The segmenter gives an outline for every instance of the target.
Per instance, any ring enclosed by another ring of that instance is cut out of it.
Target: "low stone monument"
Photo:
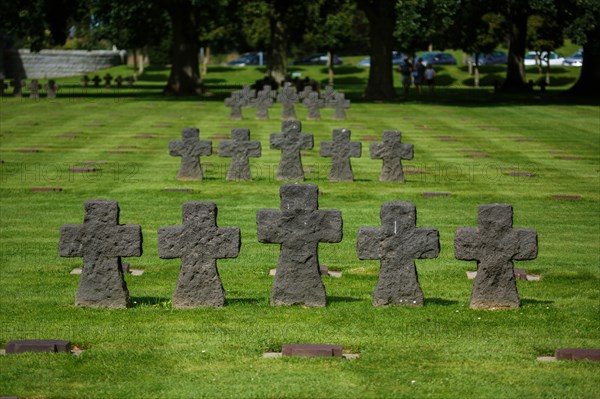
[[[215,203],[209,202],[191,202],[183,204],[183,225],[162,227],[158,231],[158,252],[160,257],[166,259],[181,258],[181,269],[172,301],[174,308],[185,308],[201,306],[211,306],[216,307],[223,306],[225,302],[225,294],[218,271],[216,260],[224,258],[234,258],[238,256],[241,244],[240,237],[240,229],[236,227],[219,228],[216,223],[217,213],[217,207]]]
[[[295,111],[295,104],[299,102],[300,98],[295,88],[288,81],[281,90],[277,98],[277,99],[282,105],[282,120],[293,120],[297,119]]]
[[[440,252],[439,235],[437,228],[416,228],[416,208],[413,203],[402,201],[383,203],[380,210],[381,228],[365,227],[359,228],[357,240],[357,254],[359,259],[366,260],[372,260],[379,259],[381,264],[377,285],[373,297],[373,306],[397,305],[404,306],[422,306],[424,298],[418,279],[415,263],[415,259],[436,258]]]
[[[404,175],[401,161],[404,159],[409,160],[413,159],[413,155],[414,145],[401,143],[401,133],[397,130],[385,130],[383,133],[383,142],[373,142],[370,146],[370,155],[371,159],[383,159],[383,165],[379,181],[391,181],[404,182]]]
[[[56,98],[57,96],[57,92],[59,89],[59,87],[54,80],[49,80],[47,84],[45,85],[44,86],[44,90],[45,88],[47,94],[47,98]]]
[[[59,255],[65,257],[83,257],[84,263],[75,302],[77,306],[112,308],[126,308],[129,303],[129,293],[123,275],[121,257],[136,256],[142,256],[142,231],[140,225],[119,225],[119,207],[117,201],[101,200],[85,201],[85,217],[82,225],[73,225],[67,224],[60,227]]]
[[[40,87],[39,83],[37,79],[33,79],[29,85],[27,86],[30,91],[29,99],[39,100],[39,93]]]
[[[265,85],[261,91],[258,91],[255,98],[251,100],[251,105],[256,108],[256,120],[269,120],[268,109],[273,106],[274,99],[276,96],[276,92],[272,91],[271,86]]]
[[[231,93],[230,97],[226,98],[224,101],[225,106],[230,107],[231,109],[229,117],[230,119],[239,120],[243,119],[242,110],[243,106],[247,105],[246,100],[242,96],[240,91],[235,91]]]
[[[227,174],[226,180],[230,181],[251,180],[251,174],[249,161],[249,157],[261,157],[261,145],[260,141],[250,141],[250,133],[249,129],[242,128],[232,129],[232,140],[225,140],[220,142],[218,146],[218,155],[224,157],[231,157],[230,165]]]
[[[345,93],[336,93],[333,100],[328,102],[328,106],[334,109],[334,113],[333,120],[346,120],[346,114],[345,109],[350,108],[350,100],[345,100]]]
[[[320,120],[321,116],[320,113],[320,109],[325,107],[325,101],[319,97],[319,93],[314,91],[310,91],[307,95],[302,102],[305,107],[308,108],[308,113],[307,120]]]
[[[479,206],[478,217],[478,228],[466,227],[458,228],[455,233],[454,245],[455,257],[460,260],[476,260],[478,265],[477,274],[475,278],[470,301],[470,307],[474,309],[514,308],[520,307],[520,298],[517,290],[514,266],[512,260],[528,260],[537,258],[537,232],[532,229],[512,228],[513,208],[508,204],[489,204]]]
[[[105,82],[105,87],[111,87],[111,83],[113,79],[112,75],[109,73],[107,73],[103,78],[103,79]]]
[[[94,89],[95,88],[99,88],[100,86],[100,82],[103,80],[97,75],[95,75],[92,80]]]
[[[361,157],[362,144],[359,142],[350,142],[351,131],[348,129],[337,129],[333,131],[331,142],[321,142],[320,149],[320,155],[324,157],[332,157],[332,163],[329,178],[330,181],[354,181],[353,173],[350,160],[350,157]]]
[[[128,88],[132,88],[136,79],[134,76],[128,76],[126,79],[128,87]]]
[[[116,87],[119,89],[122,88],[122,85],[124,81],[123,77],[120,75],[118,75],[117,78],[115,78]]]
[[[326,295],[319,270],[318,249],[319,242],[337,243],[342,240],[342,218],[340,210],[318,210],[318,189],[317,185],[301,184],[285,184],[280,187],[280,209],[260,209],[257,213],[257,234],[259,242],[280,244],[280,250],[275,277],[271,293],[271,305],[289,305],[326,306]]]
[[[320,98],[324,100],[325,103],[329,103],[335,100],[335,98],[336,92],[332,86],[326,86],[324,92],[323,90],[320,94]]]
[[[83,88],[87,88],[89,83],[90,79],[87,75],[84,75],[80,80],[81,83]]]
[[[300,150],[307,150],[313,148],[313,134],[301,133],[301,121],[293,120],[295,121],[282,121],[282,133],[272,133],[270,136],[270,149],[281,149],[281,159],[278,167],[277,176],[277,180],[304,180],[304,172],[302,164]]]
[[[181,164],[177,177],[178,180],[203,180],[203,171],[200,164],[200,156],[212,154],[212,145],[211,141],[199,140],[199,129],[195,128],[184,128],[182,131],[182,141],[169,141],[169,152],[171,156],[178,156],[182,157]]]

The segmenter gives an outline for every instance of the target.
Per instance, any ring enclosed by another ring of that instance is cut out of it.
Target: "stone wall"
[[[7,50],[3,55],[3,68],[5,77],[11,79],[19,77],[33,79],[63,77],[84,74],[122,64],[125,59],[126,53],[122,52],[106,50],[87,51],[83,50],[43,50],[38,53],[34,53],[27,50]]]

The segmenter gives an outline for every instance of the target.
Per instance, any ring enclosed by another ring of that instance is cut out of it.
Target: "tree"
[[[576,10],[573,21],[566,30],[567,34],[577,43],[583,46],[583,63],[579,79],[572,88],[568,90],[568,94],[597,96],[600,91],[600,42],[598,38],[600,37],[600,3],[596,0],[578,0]]]
[[[545,80],[546,84],[550,84],[550,53],[563,44],[563,30],[555,16],[547,16],[536,14],[529,17],[528,21],[527,38],[528,48],[536,52],[536,56],[540,75],[542,74],[542,65],[545,60],[546,66],[546,75]]]
[[[396,0],[357,0],[358,7],[364,11],[369,23],[370,54],[371,62],[369,73],[368,83],[364,93],[366,98],[372,100],[392,100],[395,96],[393,81],[392,56],[394,37],[394,28],[396,20],[395,9]]]

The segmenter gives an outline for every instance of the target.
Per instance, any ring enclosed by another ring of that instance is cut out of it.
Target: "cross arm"
[[[233,152],[234,144],[233,140],[224,140],[218,143],[218,155],[224,157],[229,157],[233,156]]]
[[[197,142],[197,147],[199,151],[199,155],[211,155],[212,153],[212,141],[206,140],[201,140]]]
[[[261,155],[262,149],[260,141],[250,141],[247,146],[247,153],[249,157],[260,157]]]
[[[183,226],[168,226],[159,228],[158,233],[158,253],[160,258],[167,259],[177,258],[182,256],[182,249],[181,245],[183,233]]]
[[[284,233],[281,225],[282,213],[276,209],[259,209],[256,216],[257,230],[257,237],[259,242],[264,243],[282,243],[284,240]]]
[[[383,157],[385,146],[384,148],[384,143],[371,143],[370,146],[370,158],[373,159],[380,159]]]
[[[283,134],[279,133],[272,133],[270,136],[270,148],[273,149],[281,149],[284,141]]]
[[[114,241],[112,249],[114,256],[128,257],[129,256],[142,256],[142,230],[140,225],[131,225],[120,225],[115,228]]]
[[[357,257],[362,260],[373,260],[380,259],[381,228],[373,227],[360,227],[358,231],[357,240]]]
[[[476,228],[465,227],[456,229],[455,233],[454,246],[455,258],[461,260],[479,260],[478,241],[478,232]]]
[[[239,253],[241,244],[240,233],[240,229],[237,227],[225,227],[218,229],[218,239],[219,241],[216,247],[215,258],[236,258]]]
[[[515,232],[517,242],[517,246],[516,253],[513,259],[518,260],[529,260],[537,258],[538,247],[537,232],[532,229],[514,229],[514,234]]]
[[[439,233],[437,229],[431,228],[418,228],[416,236],[416,241],[414,247],[418,249],[417,259],[428,259],[437,258],[440,252]]]
[[[301,143],[301,147],[300,148],[304,150],[308,150],[312,149],[314,145],[314,141],[313,136],[312,134],[305,133],[301,133],[300,136]]]
[[[169,142],[169,154],[172,156],[181,156],[183,147],[183,142],[175,140],[173,140]]]
[[[320,242],[335,243],[342,241],[343,231],[343,224],[341,211],[332,209],[333,210],[319,210],[317,211],[319,219]]]
[[[358,142],[351,142],[350,145],[350,156],[353,157],[360,158],[362,153],[362,143]]]
[[[412,144],[406,144],[402,143],[400,146],[401,150],[401,158],[403,159],[412,160],[414,155],[414,145]]]

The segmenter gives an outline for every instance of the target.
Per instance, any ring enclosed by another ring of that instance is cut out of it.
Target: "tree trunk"
[[[210,55],[211,51],[210,50],[210,46],[206,46],[204,51],[204,55],[202,59],[202,66],[201,79],[205,79],[207,74],[207,70],[208,64],[210,60]]]
[[[575,85],[566,91],[567,94],[589,96],[598,96],[600,92],[600,43],[597,39],[599,33],[596,27],[596,31],[592,33],[594,37],[590,34],[588,34],[586,42],[583,46],[583,61],[579,78]]]
[[[392,52],[393,48],[393,32],[395,24],[395,0],[359,0],[358,4],[365,13],[369,22],[369,35],[371,51],[371,62],[367,87],[365,91],[365,97],[370,100],[392,100],[395,96],[393,84]]]
[[[508,57],[506,79],[502,87],[503,90],[514,91],[525,91],[530,90],[525,82],[524,57],[526,47],[527,25],[527,10],[524,10],[522,5],[518,4],[514,4],[509,13],[510,28],[509,35],[509,52]]]
[[[197,28],[197,22],[192,4],[188,1],[181,1],[175,2],[165,1],[164,3],[172,23],[171,64],[171,71],[167,85],[164,90],[164,95],[175,95],[180,96],[201,94],[201,89],[198,58],[199,46]]]
[[[327,63],[328,69],[328,82],[330,86],[334,86],[334,71],[333,54],[330,50],[327,54],[328,56],[328,65]]]
[[[271,14],[270,21],[271,45],[271,50],[267,65],[268,75],[280,84],[283,82],[287,74],[287,35],[285,23],[276,10]]]

